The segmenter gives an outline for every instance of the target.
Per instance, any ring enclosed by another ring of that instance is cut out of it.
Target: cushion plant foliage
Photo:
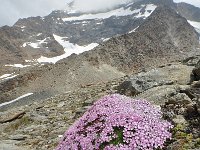
[[[56,150],[151,150],[159,148],[162,148],[164,144],[167,139],[171,138],[171,133],[169,132],[172,126],[169,122],[162,119],[162,114],[159,108],[152,105],[145,100],[136,100],[117,94],[106,96],[97,101],[88,111],[67,130],[63,138],[59,144]]]

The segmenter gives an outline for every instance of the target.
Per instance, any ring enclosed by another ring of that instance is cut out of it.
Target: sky
[[[24,18],[34,16],[44,16],[49,14],[52,10],[65,9],[67,8],[67,3],[68,3],[73,0],[0,0],[0,26],[7,25],[12,25],[20,18]],[[95,10],[108,9],[120,4],[122,4],[133,0],[74,0],[74,8],[84,12],[89,11]],[[200,7],[200,0],[173,0],[176,2],[181,2],[183,1],[194,5]]]
[[[0,26],[5,25],[12,25],[20,18],[24,18],[32,16],[44,16],[49,14],[52,10],[59,9],[64,9],[65,6],[67,2],[65,1],[67,0],[0,0]]]

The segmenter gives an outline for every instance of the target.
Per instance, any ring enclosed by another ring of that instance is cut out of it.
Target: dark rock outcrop
[[[195,81],[200,80],[200,61],[199,61],[196,66],[193,70],[192,74],[193,72],[193,78]]]
[[[170,65],[154,69],[151,70],[146,72],[140,72],[140,73],[135,75],[131,75],[128,80],[122,83],[118,88],[118,92],[129,96],[134,96],[138,95],[138,94],[153,88],[165,85],[171,85],[175,84],[186,85],[190,83],[190,75],[192,71],[193,67],[180,64],[173,64],[171,65]]]

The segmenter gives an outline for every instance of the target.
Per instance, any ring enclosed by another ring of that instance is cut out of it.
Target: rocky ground
[[[165,66],[161,66],[152,70],[147,70],[135,75],[123,77],[106,83],[91,84],[82,86],[76,90],[41,101],[28,105],[11,108],[0,112],[0,149],[5,150],[17,150],[36,149],[40,150],[53,149],[55,148],[66,129],[78,119],[96,100],[105,95],[113,93],[121,93],[139,99],[144,98],[156,105],[160,105],[164,113],[164,117],[172,122],[175,126],[173,130],[173,140],[168,142],[167,149],[171,150],[176,149],[180,150],[185,149],[200,149],[200,104],[199,97],[200,93],[199,70],[199,64],[200,56],[195,56],[181,62],[169,64]]]
[[[68,93],[51,98],[42,102],[36,102],[30,105],[19,107],[2,112],[0,121],[1,123],[1,133],[0,138],[2,143],[0,148],[7,150],[8,148],[19,149],[23,148],[36,149],[54,149],[58,143],[59,140],[65,131],[79,116],[83,114],[86,110],[94,101],[103,96],[107,94],[115,93],[114,87],[115,87],[124,79],[118,79],[118,80],[106,83],[102,83],[95,85],[89,85]],[[16,119],[12,120],[13,116],[15,118],[17,115]]]

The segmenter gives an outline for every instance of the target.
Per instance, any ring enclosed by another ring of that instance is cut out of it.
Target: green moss
[[[173,129],[174,132],[181,131],[183,131],[184,130],[186,126],[182,124],[177,124]]]
[[[117,136],[118,137],[114,139],[109,143],[114,145],[123,144],[123,131],[124,129],[123,128],[119,128],[115,127],[114,130],[114,132]]]
[[[106,146],[110,145],[114,145],[125,144],[123,141],[123,132],[124,128],[122,127],[115,127],[114,129],[114,133],[117,137],[113,139],[109,142],[105,142],[100,145],[100,150],[103,150]]]
[[[194,143],[195,148],[200,148],[200,138],[197,138],[195,141],[195,145]]]
[[[187,133],[185,132],[186,126],[185,126],[181,124],[177,124],[175,128],[173,130],[173,136],[178,142],[181,148],[181,150],[185,150],[192,149],[200,148],[200,138],[194,139],[196,138],[194,138],[192,133]]]
[[[175,135],[175,138],[180,139],[186,139],[187,135],[186,133],[179,131],[177,131]]]

